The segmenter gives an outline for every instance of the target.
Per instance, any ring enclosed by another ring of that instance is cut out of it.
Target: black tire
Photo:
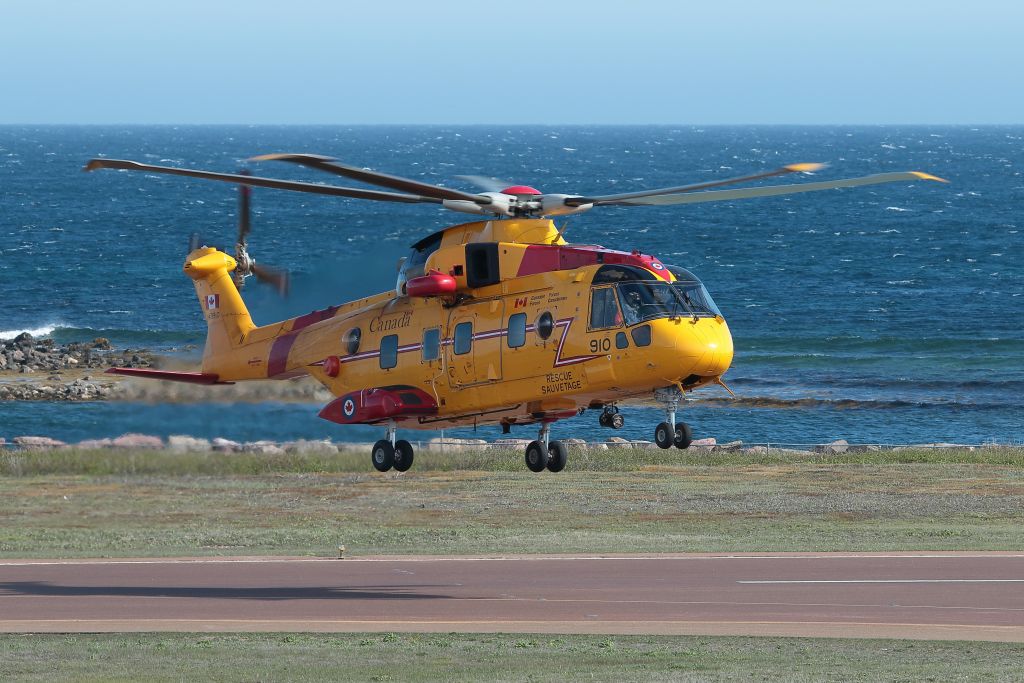
[[[371,457],[373,465],[378,471],[385,472],[391,469],[395,463],[395,449],[389,440],[379,440],[374,445],[371,453]]]
[[[624,425],[625,422],[623,414],[617,413],[611,416],[611,427],[615,429],[621,429]]]
[[[658,424],[655,430],[655,442],[660,448],[665,449],[672,448],[674,441],[674,431],[671,425],[667,422],[663,422]]]
[[[542,443],[538,441],[533,441],[526,447],[525,456],[525,461],[528,468],[533,472],[542,472],[548,464],[549,456],[545,451]]]
[[[692,442],[692,430],[685,422],[680,422],[675,424],[675,436],[673,441],[676,448],[683,449],[687,449]]]
[[[399,440],[395,442],[394,469],[400,472],[408,471],[412,466],[414,459],[414,451],[412,446],[407,440]]]
[[[612,416],[608,413],[602,413],[599,417],[599,425],[603,427],[611,427],[611,418]]]
[[[556,440],[549,442],[549,456],[547,464],[547,469],[552,472],[559,472],[563,470],[566,465],[568,456],[568,448],[561,442]]]

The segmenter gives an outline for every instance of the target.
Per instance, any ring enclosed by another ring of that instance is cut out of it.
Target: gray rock
[[[285,449],[276,443],[271,441],[261,440],[262,441],[249,442],[242,445],[242,452],[263,454],[266,455],[280,455],[286,453]]]
[[[74,445],[76,448],[88,450],[103,449],[111,448],[112,440],[108,438],[103,439],[93,439],[81,441]]]
[[[163,440],[159,437],[148,435],[129,433],[118,437],[112,440],[111,446],[117,448],[135,449],[162,450],[164,446]]]
[[[624,438],[616,436],[611,436],[606,439],[605,443],[608,448],[631,448],[634,446],[631,442]]]
[[[19,436],[13,438],[13,443],[23,448],[30,449],[46,449],[67,447],[67,443],[49,437],[37,436]]]
[[[190,452],[205,452],[211,450],[211,444],[209,440],[183,435],[170,435],[167,440],[168,450],[179,453]]]
[[[490,447],[495,448],[511,448],[515,449],[524,448],[532,441],[530,439],[516,438],[500,438],[502,439],[497,439],[490,443]]]
[[[331,441],[326,440],[298,440],[281,444],[281,448],[288,453],[337,453],[338,449]]]
[[[442,450],[448,452],[460,452],[470,450],[478,450],[486,447],[487,441],[480,439],[458,439],[445,437],[446,439],[434,438],[429,441],[428,447],[433,450]]]
[[[240,452],[242,445],[238,442],[218,437],[217,437],[212,440],[212,450],[219,452]]]
[[[737,440],[729,442],[715,446],[715,450],[720,451],[739,451],[743,445],[742,441]]]
[[[816,446],[813,452],[825,454],[839,454],[846,453],[849,447],[848,443],[845,439],[841,439],[825,444]]]

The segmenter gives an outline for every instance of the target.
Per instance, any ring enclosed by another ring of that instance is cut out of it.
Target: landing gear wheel
[[[394,469],[400,472],[404,472],[410,469],[414,460],[414,451],[412,446],[407,440],[399,440],[395,442],[394,463]]]
[[[567,462],[568,450],[566,446],[558,440],[549,442],[548,453],[549,451],[549,458],[546,465],[548,470],[552,472],[559,472],[563,470]]]
[[[526,447],[525,456],[525,461],[528,468],[533,472],[542,472],[548,464],[549,456],[545,451],[543,444],[539,441],[533,441]]]
[[[620,414],[617,406],[609,405],[604,407],[602,414],[599,417],[599,424],[603,427],[608,427],[616,429],[621,429],[624,425],[624,416]]]
[[[689,447],[692,442],[692,430],[685,422],[680,422],[675,424],[675,434],[673,442],[677,449],[685,449]]]
[[[655,442],[657,446],[663,449],[667,449],[673,447],[675,433],[671,425],[667,422],[663,422],[658,424],[655,430]]]
[[[385,472],[391,469],[395,464],[395,447],[387,440],[379,440],[374,445],[372,452],[372,459],[373,465],[379,472]]]

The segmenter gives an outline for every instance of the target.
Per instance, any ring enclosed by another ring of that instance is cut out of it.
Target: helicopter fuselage
[[[202,372],[225,381],[312,375],[340,398],[321,411],[321,417],[344,424],[396,421],[404,428],[435,429],[451,426],[496,423],[512,425],[570,417],[587,408],[615,404],[669,386],[689,391],[719,380],[732,361],[733,345],[728,326],[700,283],[691,275],[647,255],[565,243],[554,224],[546,219],[515,219],[472,223],[449,228],[418,243],[404,263],[396,290],[264,327],[239,328],[221,337],[212,332],[233,314],[244,318],[248,313],[231,309],[242,301],[236,291],[220,292],[231,280],[198,273],[192,264],[215,251],[207,249],[191,253],[185,269],[195,280],[201,302],[217,301],[216,308],[204,307],[211,327]],[[408,296],[409,283],[433,273],[454,279],[454,291],[435,295]],[[230,266],[231,258],[221,253],[221,262]]]

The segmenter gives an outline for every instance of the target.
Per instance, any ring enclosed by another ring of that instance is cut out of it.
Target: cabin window
[[[590,329],[600,329],[621,326],[622,319],[613,287],[605,287],[592,289]]]
[[[634,344],[639,347],[649,346],[651,344],[652,336],[651,325],[642,325],[631,330],[631,334]]]
[[[457,355],[463,355],[469,353],[472,348],[473,327],[471,322],[464,322],[456,325],[454,336],[454,353]]]
[[[507,344],[509,348],[515,348],[522,347],[526,342],[526,319],[527,317],[525,313],[518,313],[513,315],[509,318],[507,334]]]
[[[398,355],[398,335],[387,335],[381,339],[380,350],[380,369],[387,369],[393,368],[397,365]]]
[[[342,343],[347,353],[351,355],[357,353],[359,349],[361,340],[361,331],[359,327],[348,330],[342,337]]]
[[[617,332],[615,339],[615,344],[617,349],[623,349],[628,348],[629,345],[627,335],[623,332]]]
[[[535,326],[536,331],[539,337],[543,340],[547,340],[551,335],[554,329],[554,320],[552,314],[549,312],[544,312],[538,319]]]
[[[432,328],[424,331],[423,335],[422,352],[422,361],[432,361],[439,358],[440,342],[440,333],[439,328]]]

